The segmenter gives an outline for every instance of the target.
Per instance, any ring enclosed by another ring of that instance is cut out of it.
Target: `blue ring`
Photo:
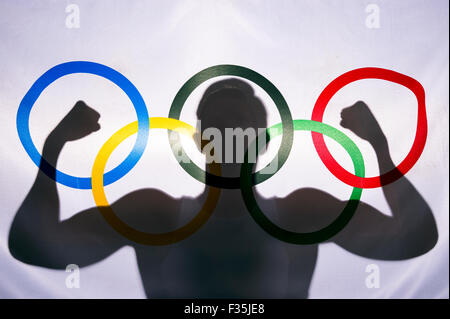
[[[125,76],[111,68],[101,64],[87,61],[73,61],[54,66],[39,77],[26,94],[22,100],[19,107],[16,121],[19,138],[26,151],[35,164],[48,176],[57,182],[72,188],[81,189],[91,189],[91,177],[78,177],[66,174],[58,170],[52,166],[44,159],[36,148],[31,137],[29,127],[29,118],[31,110],[35,102],[45,88],[60,77],[70,74],[77,73],[85,73],[97,75],[111,81],[124,91],[132,102],[136,112],[138,121],[138,130],[136,142],[131,152],[123,162],[110,171],[104,174],[104,184],[105,186],[118,180],[129,172],[135,165],[143,154],[148,140],[149,130],[149,117],[146,105],[142,97],[137,89]]]

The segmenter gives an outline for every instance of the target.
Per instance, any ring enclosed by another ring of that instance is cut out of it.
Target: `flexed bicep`
[[[75,105],[50,134],[45,142],[42,155],[46,162],[42,161],[41,166],[33,185],[18,210],[10,228],[9,239],[9,248],[12,255],[17,259],[26,263],[45,267],[62,269],[72,262],[81,265],[89,264],[99,260],[119,248],[121,244],[118,240],[105,242],[105,238],[111,237],[111,232],[100,218],[96,208],[82,212],[65,221],[60,221],[60,204],[55,179],[55,169],[58,158],[65,144],[70,141],[82,138],[99,129],[98,120],[100,116],[97,112],[80,100]]]
[[[394,260],[410,258],[424,254],[434,247],[438,238],[436,223],[430,207],[417,190],[406,177],[403,176],[395,182],[382,186],[382,190],[390,209],[391,216],[384,214],[373,207],[364,203],[360,203],[355,215],[344,230],[335,237],[334,241],[345,249],[363,256],[372,258]],[[370,143],[374,149],[377,156],[380,173],[391,171],[396,167],[391,158],[387,140],[373,115],[365,103],[358,102],[352,106],[342,111],[342,125]],[[375,191],[370,189],[364,191]]]

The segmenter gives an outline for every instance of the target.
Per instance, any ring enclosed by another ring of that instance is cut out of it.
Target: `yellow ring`
[[[207,198],[201,209],[193,219],[187,224],[173,231],[165,233],[148,233],[137,230],[131,227],[117,217],[107,200],[104,190],[103,181],[103,175],[107,161],[116,147],[127,138],[138,132],[138,122],[136,121],[125,126],[112,135],[106,143],[101,148],[95,160],[92,171],[92,191],[95,202],[100,212],[107,222],[119,233],[125,237],[135,242],[146,245],[167,245],[175,243],[184,239],[196,232],[208,219],[211,215],[218,201],[220,194],[220,188],[209,187]],[[192,138],[195,131],[193,127],[186,123],[172,118],[151,117],[149,129],[168,129],[188,136]],[[219,164],[210,164],[213,173],[219,176],[221,172]]]

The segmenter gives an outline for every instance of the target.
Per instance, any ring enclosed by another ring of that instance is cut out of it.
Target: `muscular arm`
[[[386,215],[364,202],[360,202],[354,216],[342,231],[330,239],[343,248],[355,254],[373,259],[396,260],[411,258],[422,255],[432,249],[436,243],[438,236],[437,229],[431,209],[423,198],[407,178],[403,176],[395,182],[382,187],[383,193],[390,208],[391,216]],[[286,197],[277,200],[281,224],[298,232],[312,232],[329,225],[343,209],[346,203],[341,201],[327,193],[314,189],[300,189]],[[361,138],[368,141],[373,147],[377,155],[380,173],[391,171],[395,166],[389,153],[387,140],[377,122],[368,108],[362,101],[342,111],[342,120],[341,125],[351,130]],[[301,261],[298,247],[291,247],[293,260]],[[374,190],[367,189],[363,192],[369,192]]]
[[[124,242],[104,221],[96,208],[84,211],[65,221],[61,221],[59,213],[60,208],[56,182],[43,173],[46,163],[42,162],[34,184],[19,209],[11,226],[9,237],[9,248],[12,255],[17,259],[26,263],[51,268],[62,269],[72,263],[82,266],[94,263],[106,257],[122,246]],[[68,141],[77,139],[99,129],[97,121],[100,115],[79,101],[75,106],[48,137],[43,148],[43,156],[49,164],[55,167],[59,155],[64,145]],[[78,126],[81,119],[82,127]]]
[[[392,216],[386,216],[373,207],[361,202],[354,216],[349,223],[333,240],[339,245],[349,251],[365,257],[390,260],[406,259],[422,255],[432,249],[436,243],[438,236],[437,229],[431,209],[423,198],[406,177],[402,177],[397,181],[382,187],[383,192],[391,211]],[[363,102],[359,102],[342,112],[342,125],[350,129],[373,146],[377,156],[380,173],[388,172],[395,167],[390,155],[387,140],[367,106]]]

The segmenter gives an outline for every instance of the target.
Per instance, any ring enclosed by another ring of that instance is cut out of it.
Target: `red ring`
[[[421,155],[425,145],[427,136],[427,122],[425,100],[425,91],[421,84],[416,80],[410,77],[391,70],[380,68],[368,67],[353,70],[343,74],[334,80],[322,91],[315,104],[311,118],[312,120],[322,122],[324,112],[331,98],[342,88],[348,84],[361,79],[380,79],[396,83],[406,87],[414,93],[418,102],[418,118],[415,138],[411,149],[403,161],[396,167],[390,171],[380,176],[372,177],[360,177],[353,174],[344,169],[333,157],[326,146],[323,135],[312,131],[312,137],[315,148],[322,161],[331,173],[341,181],[351,186],[361,188],[375,188],[389,184],[395,181],[407,173],[415,164]]]

